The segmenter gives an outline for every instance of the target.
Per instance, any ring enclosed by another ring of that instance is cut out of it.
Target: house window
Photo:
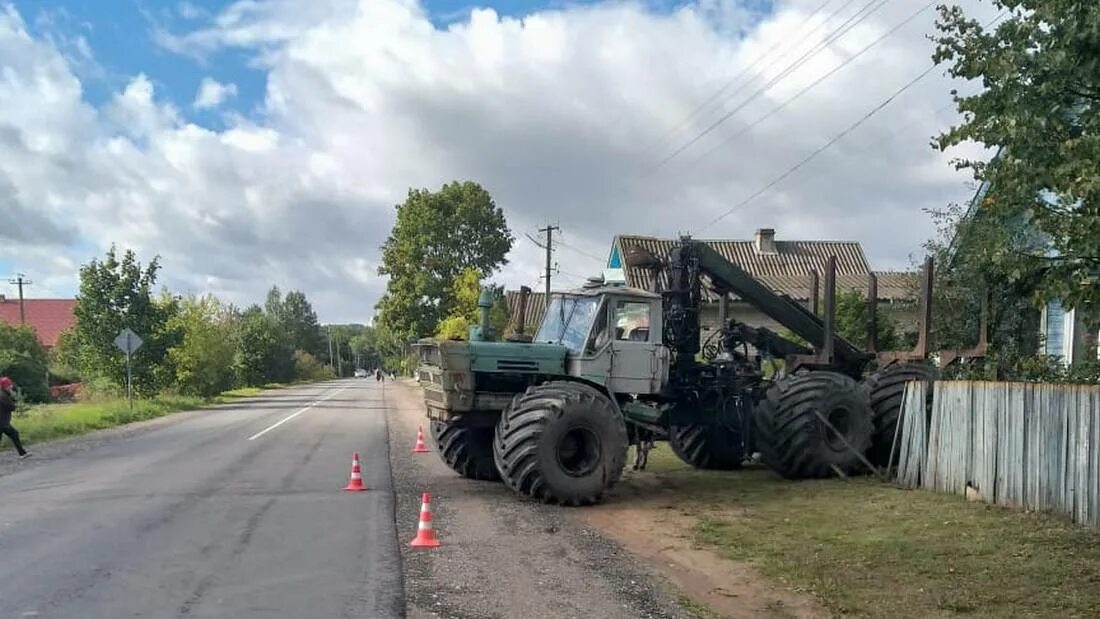
[[[1064,324],[1065,312],[1059,300],[1055,299],[1048,302],[1043,311],[1044,339],[1044,354],[1061,357],[1063,353],[1064,335]]]

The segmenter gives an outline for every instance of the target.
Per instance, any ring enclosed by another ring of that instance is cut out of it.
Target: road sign
[[[114,340],[115,346],[128,355],[136,351],[143,343],[140,337],[128,328],[124,328]]]
[[[127,368],[127,392],[130,409],[132,413],[133,407],[132,369],[131,360],[132,354],[141,346],[142,342],[140,337],[128,328],[124,328],[114,340],[116,347],[126,354]]]

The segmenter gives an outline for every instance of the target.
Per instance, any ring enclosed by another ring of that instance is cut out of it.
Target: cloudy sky
[[[925,209],[969,199],[974,183],[948,163],[963,152],[936,153],[928,138],[955,121],[949,91],[973,85],[950,83],[939,68],[916,81],[930,64],[934,11],[922,0],[723,0],[624,2],[563,2],[559,0],[258,0],[173,2],[150,0],[0,0],[0,276],[21,271],[35,282],[31,296],[73,295],[78,267],[114,243],[163,260],[163,282],[178,292],[210,292],[239,303],[256,300],[271,283],[308,293],[324,321],[368,321],[386,283],[376,275],[378,249],[393,223],[393,208],[411,187],[435,188],[453,179],[482,182],[503,208],[518,241],[497,281],[537,286],[544,253],[525,237],[549,221],[561,225],[558,283],[574,284],[599,270],[615,233],[749,238],[758,227],[774,227],[779,238],[859,240],[876,269],[905,269],[933,230]],[[880,110],[794,172],[783,175],[879,106]],[[958,0],[984,20],[996,15],[986,1]]]

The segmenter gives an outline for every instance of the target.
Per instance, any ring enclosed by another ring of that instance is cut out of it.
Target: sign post
[[[133,412],[132,381],[132,354],[141,346],[142,342],[141,338],[128,328],[124,328],[114,340],[116,347],[126,354],[127,372],[127,391],[130,411]]]

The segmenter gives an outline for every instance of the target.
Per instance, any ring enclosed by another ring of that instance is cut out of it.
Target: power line
[[[601,258],[562,241],[560,234],[556,244],[562,247],[569,249],[574,252],[581,255],[592,259],[603,264],[605,258]]]
[[[891,103],[895,98],[903,93],[933,71],[937,65],[933,64],[873,108],[861,118],[835,136],[823,145],[763,187],[729,209],[711,221],[698,231],[706,230],[738,209],[746,205],[778,184],[801,168],[857,128]]]
[[[693,120],[714,101],[723,95],[726,90],[732,86],[768,56],[789,40],[785,37],[780,37],[774,44],[761,54],[756,57],[743,69],[697,107],[690,114],[661,136],[660,141],[664,142],[684,126]],[[804,20],[800,24],[795,34],[790,37],[797,41],[801,38],[803,28],[827,5],[834,0],[825,0]],[[838,12],[853,2],[855,0],[850,0],[822,22],[818,27],[805,35],[808,36],[814,33]],[[751,83],[751,79],[743,83],[740,88],[730,95],[731,98],[737,94]],[[797,48],[797,44],[779,58],[783,58],[792,50]]]
[[[933,64],[908,82],[872,109],[866,114],[833,138],[763,187],[729,209],[711,221],[698,231],[700,232],[709,228],[735,211],[749,203],[772,188],[797,171],[816,157],[849,134],[891,103],[895,99],[933,71],[937,65]],[[988,28],[995,24],[1009,13],[1006,8],[983,26]]]
[[[696,164],[701,160],[720,149],[785,108],[818,85],[844,68],[890,36],[913,21],[921,14],[941,0],[932,0],[918,10],[834,68],[821,76],[762,116],[739,130],[692,160],[689,166]]]
[[[777,75],[771,79],[732,109],[711,124],[684,144],[668,155],[647,171],[649,172],[656,170],[689,148],[737,113],[762,94],[800,68],[815,55],[819,53],[863,21],[891,0],[869,0],[869,2],[846,20],[823,41],[806,52]]]

